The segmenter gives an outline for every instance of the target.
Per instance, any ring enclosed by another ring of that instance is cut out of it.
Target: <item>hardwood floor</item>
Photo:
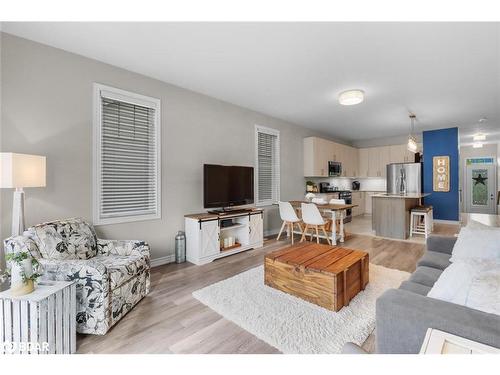
[[[264,254],[289,245],[289,239],[277,241],[273,239],[266,240],[264,248],[248,251],[218,260],[204,266],[196,266],[188,263],[180,264],[170,264],[153,268],[151,276],[152,283],[150,294],[146,297],[114,327],[104,336],[78,335],[78,353],[279,353],[279,351],[216,313],[192,297],[191,292],[232,276],[259,265],[263,264]],[[367,251],[370,256],[370,262],[391,268],[412,272],[415,268],[417,260],[423,255],[425,245],[418,243],[396,241],[361,235],[352,235],[343,246]],[[449,226],[436,224],[436,232],[450,234],[455,232],[454,226]],[[365,341],[364,348],[370,351],[374,351],[374,338],[373,334]]]

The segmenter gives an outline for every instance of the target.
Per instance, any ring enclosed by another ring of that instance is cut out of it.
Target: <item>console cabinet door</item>
[[[201,222],[201,229],[200,254],[201,257],[205,257],[209,256],[216,255],[220,252],[219,233],[219,226],[217,220]]]
[[[250,245],[261,243],[262,243],[263,239],[263,225],[262,214],[252,214],[254,215],[250,215],[249,232],[249,241]]]

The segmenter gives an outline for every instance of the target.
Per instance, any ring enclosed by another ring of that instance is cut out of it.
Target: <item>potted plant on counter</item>
[[[306,191],[309,192],[313,192],[314,188],[314,182],[309,180],[310,181],[306,181]]]

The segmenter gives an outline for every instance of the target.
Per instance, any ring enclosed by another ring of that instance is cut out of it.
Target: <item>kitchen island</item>
[[[429,194],[420,193],[394,194],[383,193],[381,194],[376,194],[372,196],[372,228],[377,236],[399,239],[407,239],[409,235],[410,215],[411,209],[421,204],[421,199]]]

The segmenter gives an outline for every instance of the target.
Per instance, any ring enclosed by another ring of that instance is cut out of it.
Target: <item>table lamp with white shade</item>
[[[24,230],[24,192],[23,188],[34,187],[46,187],[46,157],[44,156],[3,152],[0,155],[0,188],[15,188],[13,203],[12,230],[12,236],[21,235]]]

